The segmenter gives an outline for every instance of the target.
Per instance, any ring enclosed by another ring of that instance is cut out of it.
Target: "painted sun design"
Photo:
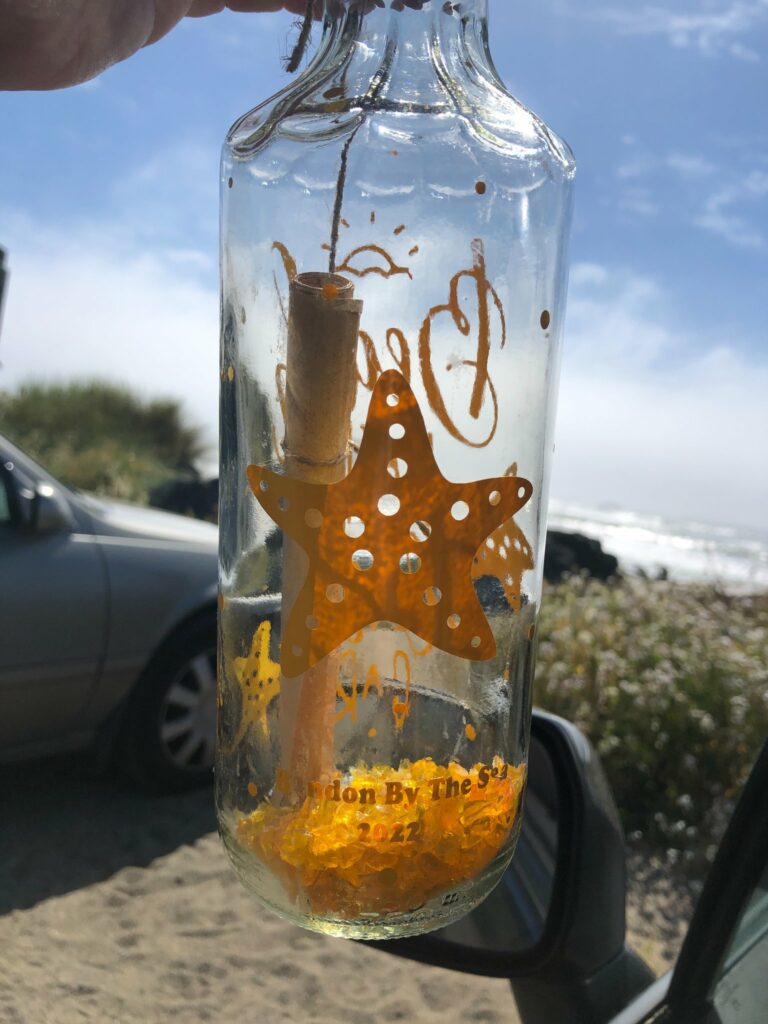
[[[375,243],[369,243],[355,247],[349,251],[342,261],[335,266],[335,273],[347,274],[361,278],[373,274],[386,279],[400,275],[407,275],[411,280],[413,276],[409,267],[399,265],[383,245]],[[391,233],[397,237],[401,236],[407,229],[405,224],[398,224]],[[419,245],[413,245],[407,254],[412,257],[419,253]],[[376,223],[376,212],[371,210],[370,221],[372,225]],[[343,217],[340,222],[342,227],[349,228],[351,224]],[[326,251],[331,251],[331,246],[325,243],[320,247]]]
[[[440,649],[469,660],[487,660],[496,654],[496,643],[472,584],[474,558],[490,536],[527,503],[533,491],[531,482],[516,475],[458,484],[448,481],[438,469],[417,400],[403,375],[391,369],[380,376],[374,388],[358,458],[349,474],[337,484],[313,485],[251,464],[247,471],[250,487],[263,508],[278,525],[304,549],[309,561],[306,579],[288,614],[281,645],[281,666],[285,677],[294,677],[311,668],[359,630],[379,620],[398,624]]]

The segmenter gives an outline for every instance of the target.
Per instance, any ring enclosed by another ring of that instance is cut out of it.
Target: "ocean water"
[[[640,513],[613,507],[593,507],[554,500],[550,503],[549,528],[582,533],[600,541],[604,549],[618,558],[622,571],[629,573],[643,572],[655,576],[664,569],[673,580],[715,582],[741,590],[760,590],[768,588],[768,529],[702,522]]]

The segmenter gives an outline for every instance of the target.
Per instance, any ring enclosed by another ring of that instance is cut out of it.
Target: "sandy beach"
[[[0,767],[2,831],[0,835],[0,1021],[4,1024],[68,1024],[81,1021],[154,1024],[169,1021],[288,1021],[312,1024],[383,1024],[400,1021],[428,1024],[513,1024],[518,1020],[508,984],[414,964],[358,944],[311,934],[279,920],[256,904],[237,884],[215,833],[211,790],[170,798],[147,797],[110,775],[96,775],[83,758],[71,756],[34,764]],[[675,954],[691,906],[657,866],[635,858],[628,913],[630,943],[659,971],[666,969]]]

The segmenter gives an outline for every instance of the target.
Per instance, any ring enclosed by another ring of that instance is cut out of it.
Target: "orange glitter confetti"
[[[486,183],[483,181],[477,181],[475,185],[475,190],[478,195],[483,195],[486,193],[487,189]]]
[[[368,732],[368,737],[371,738],[375,738],[377,735],[377,729],[375,728],[370,728]]]
[[[444,767],[427,758],[412,763],[405,761],[396,769],[384,765],[358,766],[326,786],[310,784],[311,793],[299,808],[278,807],[266,802],[238,822],[236,832],[239,842],[256,854],[280,880],[291,899],[306,899],[313,914],[355,919],[359,914],[405,912],[477,875],[493,861],[505,843],[516,818],[525,769],[508,765],[496,756],[491,765],[477,764],[468,770],[454,761]]]
[[[250,782],[247,787],[247,791],[252,797],[256,797],[258,794],[258,788],[256,784],[252,782]]]
[[[465,733],[468,740],[473,741],[476,739],[477,735],[476,729],[471,723],[467,723],[465,727]]]
[[[329,282],[323,285],[322,293],[325,300],[330,301],[334,299],[339,295],[339,288],[334,284]]]

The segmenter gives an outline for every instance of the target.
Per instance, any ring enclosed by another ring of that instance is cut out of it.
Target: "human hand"
[[[209,16],[227,8],[240,12],[272,12],[284,9],[296,14],[305,14],[308,0],[0,0],[0,89],[21,90],[57,89],[87,81],[107,68],[166,35],[182,18]]]

